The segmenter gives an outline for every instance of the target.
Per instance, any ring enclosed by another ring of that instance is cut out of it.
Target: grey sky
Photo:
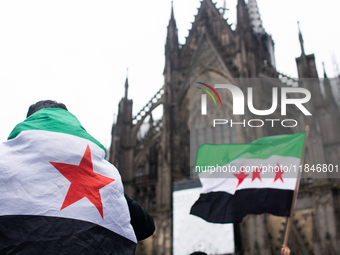
[[[87,131],[108,147],[110,143],[110,133],[113,120],[113,113],[117,113],[119,100],[123,96],[126,71],[129,67],[129,98],[134,99],[134,114],[140,109],[163,84],[164,50],[166,31],[170,15],[171,0],[96,1],[80,0],[66,1],[26,0],[0,1],[0,142],[4,141],[14,126],[24,119],[29,105],[41,99],[53,99],[65,103],[71,112],[77,116]],[[290,0],[257,0],[265,30],[272,35],[275,43],[276,62],[278,71],[293,77],[297,76],[295,58],[300,55],[297,22],[299,20],[304,39],[306,54],[315,53],[318,72],[322,77],[322,66],[320,62],[325,61],[328,76],[334,76],[331,54],[334,53],[339,63],[340,57],[339,45],[340,41],[339,29],[340,19],[338,13],[340,1]],[[189,29],[200,4],[199,0],[174,0],[174,8],[179,34],[180,43],[184,44]],[[236,0],[227,0],[227,6],[230,10],[225,14],[225,18],[229,17],[229,23],[236,23]],[[217,0],[217,7],[223,6],[223,0]]]

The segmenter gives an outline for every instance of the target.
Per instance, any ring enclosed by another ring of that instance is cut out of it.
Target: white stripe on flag
[[[293,157],[288,157],[278,156],[274,155],[267,159],[249,159],[245,158],[241,159],[237,159],[222,167],[219,169],[224,169],[226,172],[216,170],[216,167],[213,173],[207,171],[199,174],[200,180],[203,187],[201,193],[205,193],[223,191],[233,194],[238,190],[242,189],[259,188],[268,188],[288,190],[294,190],[297,176],[299,168],[298,168],[300,159]],[[278,163],[286,172],[282,174],[283,183],[280,179],[274,181],[276,175],[275,171],[270,170],[268,166],[272,166],[274,170]],[[252,171],[258,166],[263,168],[260,174],[261,182],[258,178],[252,179]],[[238,187],[238,178],[233,174],[239,174],[242,168],[244,169],[244,173],[248,175]],[[231,169],[237,170],[232,172]]]

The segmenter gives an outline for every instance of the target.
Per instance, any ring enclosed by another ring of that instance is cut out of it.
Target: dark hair
[[[48,108],[60,108],[66,110],[67,110],[66,106],[62,103],[59,103],[53,100],[43,100],[31,105],[28,110],[26,118],[27,118],[37,111],[41,109]]]
[[[207,255],[207,253],[199,251],[195,251],[197,252],[194,252],[188,255]]]

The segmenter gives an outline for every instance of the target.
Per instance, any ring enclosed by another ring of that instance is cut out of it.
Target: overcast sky
[[[112,122],[117,111],[119,101],[124,94],[124,86],[126,75],[126,68],[129,68],[129,98],[133,99],[134,105],[133,113],[137,113],[163,84],[164,48],[171,7],[171,0],[117,1],[60,0],[56,1],[44,0],[14,0],[0,2],[0,142],[5,141],[8,135],[15,125],[24,120],[29,105],[43,99],[52,99],[65,103],[70,111],[76,115],[87,131],[107,147],[110,145]],[[322,60],[326,63],[327,76],[334,77],[334,69],[331,57],[333,53],[338,63],[340,62],[340,35],[339,31],[340,17],[339,12],[340,2],[335,0],[318,1],[314,0],[257,0],[265,30],[272,35],[274,41],[277,70],[292,77],[297,77],[295,58],[300,55],[297,23],[299,19],[305,45],[306,54],[315,53],[318,72],[322,76]],[[184,44],[195,15],[200,4],[199,0],[174,0],[174,10],[178,28],[180,44]],[[229,17],[229,23],[236,23],[236,8],[237,0],[227,0],[227,6],[230,10],[226,12],[225,18]],[[223,0],[217,0],[217,7],[223,7]]]

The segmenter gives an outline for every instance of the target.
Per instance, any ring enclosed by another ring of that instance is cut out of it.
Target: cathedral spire
[[[153,118],[152,112],[150,113],[149,124],[149,129],[150,131],[153,126],[153,121],[154,123]]]
[[[169,40],[169,36],[173,36],[177,37],[177,28],[176,21],[174,15],[173,4],[173,0],[171,3],[171,14],[168,27],[168,38]]]
[[[174,16],[173,5],[173,1],[171,1],[171,16],[170,21],[174,21],[175,22]]]
[[[303,40],[302,34],[300,28],[299,21],[296,23],[298,24],[299,34],[299,38],[301,50],[301,55],[304,56],[305,56],[305,53],[304,49]]]
[[[246,7],[245,2],[244,0],[238,0],[237,7],[237,27],[241,27],[242,23],[243,23],[245,11]]]
[[[318,78],[318,74],[316,68],[315,62],[315,58],[314,54],[305,55],[304,43],[302,35],[299,24],[299,22],[298,21],[299,37],[300,44],[301,50],[301,56],[298,58],[296,60],[298,67],[298,74],[300,78]]]
[[[125,89],[125,99],[129,98],[128,97],[128,86],[129,88],[128,79],[128,67],[126,73]]]
[[[166,41],[165,52],[166,58],[172,62],[171,66],[175,67],[177,65],[178,49],[179,45],[178,40],[178,32],[176,23],[174,15],[173,2],[172,0],[171,7],[171,14],[168,27],[167,28],[167,37]]]
[[[253,31],[257,34],[264,34],[265,32],[262,22],[258,6],[256,0],[248,0],[248,13],[250,18],[250,22],[252,26]]]
[[[324,78],[323,83],[325,96],[326,100],[329,100],[334,101],[334,97],[332,91],[331,85],[326,73],[325,66],[324,62],[322,62],[324,74]]]
[[[222,17],[224,17],[225,11],[229,9],[226,8],[226,0],[224,0],[222,12]]]
[[[324,78],[327,79],[328,78],[326,73],[325,66],[324,62],[322,62],[324,74]]]
[[[169,22],[169,26],[171,26],[177,29],[176,21],[174,16],[173,1],[171,1],[171,13]]]

